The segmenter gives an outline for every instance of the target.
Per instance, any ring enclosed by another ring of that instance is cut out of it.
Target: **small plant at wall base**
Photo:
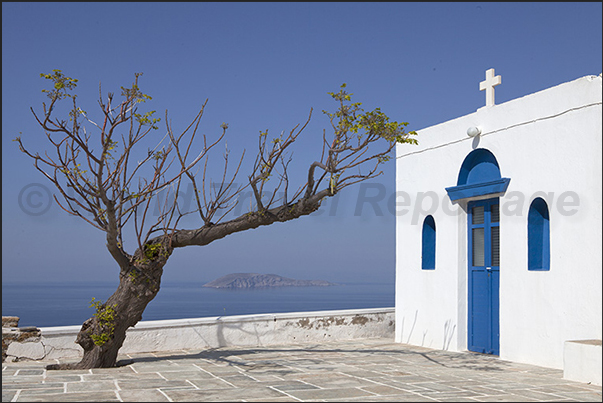
[[[63,210],[82,219],[106,234],[106,247],[117,264],[120,284],[106,302],[91,300],[96,313],[83,323],[76,341],[84,350],[81,362],[52,365],[49,369],[84,369],[116,366],[117,354],[125,339],[127,329],[139,322],[146,307],[159,291],[164,267],[175,249],[190,246],[202,246],[238,232],[296,219],[316,211],[324,198],[333,196],[346,187],[381,175],[380,165],[387,162],[396,144],[416,144],[414,131],[405,132],[406,123],[393,122],[379,109],[366,113],[358,102],[353,103],[343,84],[338,92],[329,93],[339,106],[334,113],[324,111],[330,121],[331,135],[322,134],[322,154],[308,164],[306,179],[292,192],[288,173],[292,146],[309,123],[312,109],[305,123],[269,141],[268,131],[260,132],[256,156],[243,185],[235,185],[244,156],[232,164],[228,148],[223,155],[224,164],[220,182],[210,181],[206,167],[210,151],[225,140],[228,125],[224,122],[216,139],[209,141],[204,135],[200,143],[195,140],[207,100],[183,133],[175,133],[165,113],[166,135],[158,141],[149,134],[157,130],[161,119],[153,117],[155,112],[141,110],[152,98],[139,88],[139,72],[130,87],[121,87],[121,102],[111,93],[99,99],[100,112],[94,119],[78,105],[74,92],[78,81],[64,75],[60,69],[41,75],[51,86],[43,91],[49,98],[48,105],[43,102],[41,112],[32,111],[34,117],[47,136],[50,148],[40,153],[30,151],[21,137],[15,139],[21,151],[34,160],[34,165],[57,189],[56,201]],[[250,188],[255,203],[248,212],[228,221],[224,217],[235,208],[238,195]],[[178,202],[181,187],[186,182],[193,186],[193,208],[184,212]],[[198,225],[189,229],[182,228],[180,219],[191,214],[198,216]],[[68,104],[63,118],[57,118],[65,100]],[[125,241],[134,249],[133,253],[126,252]],[[134,234],[128,239],[123,233]]]

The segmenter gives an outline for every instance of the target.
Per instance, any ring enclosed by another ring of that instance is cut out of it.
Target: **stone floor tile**
[[[441,383],[454,382],[461,380],[467,380],[467,374],[458,374],[453,370],[448,371],[438,372],[433,371],[427,376],[435,382]]]
[[[599,386],[592,389],[588,387],[592,385],[576,382],[571,382],[554,385],[550,385],[530,388],[533,390],[545,393],[558,394],[565,392],[573,393],[576,392],[593,392],[597,393],[601,396],[601,387]]]
[[[502,395],[486,396],[478,396],[472,398],[475,400],[481,402],[534,402],[540,400],[520,396],[512,394],[500,394]]]
[[[458,388],[436,382],[420,382],[418,383],[413,383],[414,386],[417,386],[426,389],[427,391],[440,392],[457,392],[461,390]]]
[[[33,389],[61,388],[65,385],[61,382],[52,382],[44,383],[40,382],[28,383],[13,382],[3,379],[2,384],[2,388],[4,392],[4,390]]]
[[[194,388],[194,386],[190,383],[184,380],[176,380],[154,379],[142,379],[138,380],[134,379],[130,380],[122,380],[117,376],[117,384],[120,390],[139,389],[148,389],[171,388]]]
[[[430,377],[423,376],[417,375],[407,375],[403,376],[389,376],[388,378],[392,380],[400,383],[409,384],[424,383],[433,382],[434,379]]]
[[[417,395],[392,395],[390,396],[366,396],[351,398],[346,398],[326,399],[321,401],[330,402],[435,402],[436,400],[430,398]]]
[[[20,396],[38,395],[55,394],[60,393],[64,393],[64,387],[61,387],[57,388],[47,388],[27,389],[21,390]]]
[[[287,393],[298,399],[304,400],[321,399],[336,399],[340,401],[345,398],[375,396],[375,395],[369,392],[361,390],[362,389],[349,387],[347,388],[336,388],[322,389],[304,390],[288,391]]]
[[[137,390],[132,389],[128,390],[121,390],[117,392],[122,401],[127,402],[168,402],[169,400],[164,393],[158,390],[153,389],[145,390]]]
[[[314,385],[304,382],[300,381],[283,381],[281,382],[276,382],[270,383],[270,387],[271,387],[280,391],[285,392],[296,390],[319,389],[321,389]]]
[[[166,371],[164,372],[174,371],[185,370],[185,367],[177,365],[166,363],[155,362],[153,363],[145,363],[137,365],[137,363],[132,364],[131,366],[130,372],[138,373],[153,372],[161,372]],[[101,372],[94,372],[97,373],[103,373]]]
[[[600,391],[599,392],[587,391],[581,392],[555,392],[554,394],[562,398],[570,399],[574,399],[577,401],[595,401],[602,402],[602,395]]]
[[[122,380],[135,380],[158,379],[164,379],[160,374],[156,372],[140,373],[120,373],[118,376],[109,372],[108,373],[96,374],[88,374],[80,375],[83,381],[88,382],[98,381],[103,380],[113,380],[117,379]],[[47,377],[46,379],[51,379]]]
[[[7,366],[3,366],[2,369],[2,375],[3,377],[8,376],[13,376],[17,373],[18,369],[14,368],[11,368]]]
[[[351,388],[378,385],[374,382],[370,381],[360,378],[348,377],[346,376],[336,377],[330,378],[324,377],[325,379],[316,378],[311,380],[309,379],[302,379],[307,383],[323,388],[327,389],[334,388]]]
[[[8,402],[12,401],[17,392],[17,390],[4,390],[4,388],[3,387],[2,394],[2,402]]]
[[[82,381],[83,379],[83,375],[65,375],[58,373],[54,372],[51,374],[47,374],[44,378],[44,382],[48,383],[51,382],[75,382]]]
[[[255,384],[259,383],[260,381],[246,372],[242,373],[231,375],[229,374],[217,376],[219,377],[214,376],[214,378],[222,379],[223,380],[236,386],[240,385],[244,385]],[[271,377],[275,379],[277,378]]]
[[[381,385],[375,384],[377,385],[365,386],[359,388],[363,390],[371,393],[377,395],[393,395],[410,394],[410,393],[401,389],[392,387],[391,386]]]
[[[120,401],[115,392],[103,391],[97,391],[99,392],[81,393],[69,393],[51,394],[31,396],[33,395],[19,396],[16,402],[101,402]]]
[[[32,376],[9,376],[3,377],[3,384],[20,384],[39,383],[44,381],[44,379],[43,375],[34,375]]]
[[[112,368],[96,368],[88,370],[90,374],[101,374],[105,373],[118,374],[126,374],[133,373],[135,372],[132,367],[132,366],[127,365],[129,366],[116,367]]]
[[[507,377],[501,376],[500,378],[510,385],[529,385],[533,387],[542,386],[553,385],[557,385],[562,384],[567,382],[561,379],[551,378],[546,376],[540,377],[536,377],[531,375],[521,374],[517,374],[511,377]]]
[[[259,382],[279,382],[284,380],[282,376],[280,376],[269,374],[255,374],[245,373],[245,375]]]
[[[244,401],[249,402],[299,402],[299,400],[292,397],[286,396],[282,397],[267,398],[251,399],[247,399]]]
[[[213,378],[211,379],[201,379],[203,380],[195,379],[189,379],[188,383],[192,385],[196,388],[203,389],[201,390],[210,389],[232,389],[237,387],[237,385],[230,382],[224,379],[220,378]]]
[[[549,401],[561,398],[559,396],[554,394],[541,392],[529,389],[516,389],[512,391],[512,394],[524,397],[532,398],[543,401]]]
[[[156,374],[158,378],[163,378],[167,380],[188,380],[186,379],[195,380],[211,379],[215,377],[214,376],[202,370],[197,369],[195,370],[171,371],[163,371]]]
[[[79,369],[75,370],[48,370],[46,371],[46,375],[48,376],[52,374],[69,375],[88,375],[93,373],[91,369]],[[42,366],[44,366],[48,363],[43,363]]]
[[[101,380],[103,381],[85,382],[70,382],[66,383],[65,387],[67,393],[76,392],[102,391],[110,391],[117,390],[117,386],[115,380]]]
[[[381,383],[409,392],[418,393],[425,392],[429,392],[429,390],[415,384],[411,383],[403,383],[386,379],[385,379],[381,381]]]
[[[21,369],[15,374],[19,376],[26,375],[43,375],[45,371],[44,369]]]
[[[442,384],[461,389],[467,389],[468,384],[472,387],[482,387],[486,384],[485,383],[475,380],[470,380],[466,378],[459,378],[459,379],[452,381],[443,381],[439,383],[443,383]]]
[[[448,391],[442,392],[436,391],[432,391],[416,392],[423,396],[438,400],[444,399],[467,398],[472,398],[480,396],[484,396],[484,395],[473,391],[465,390],[461,390],[457,391]]]
[[[245,388],[219,389],[191,390],[169,390],[163,392],[173,401],[239,401],[251,399],[265,399],[279,397],[287,397],[287,394],[282,393],[267,387],[260,388],[244,389]]]
[[[469,383],[464,387],[464,389],[476,392],[476,393],[487,396],[495,395],[499,395],[505,393],[500,390],[501,389],[496,389],[491,387],[488,385],[473,385]]]
[[[204,371],[205,371],[215,376],[220,376],[239,375],[243,373],[243,371],[242,371],[237,368],[229,366],[230,367],[198,367],[200,368]]]
[[[268,370],[250,371],[243,371],[244,374],[255,377],[256,376],[270,376],[280,378],[284,378],[288,376],[292,376],[294,377],[304,372],[305,371],[301,371],[294,369],[283,368],[281,369]],[[324,371],[313,371],[317,373],[321,373]]]
[[[347,375],[356,377],[369,378],[374,378],[385,375],[382,373],[374,371],[361,369],[344,369],[339,371],[340,372]],[[407,375],[404,373],[398,372],[398,374],[402,374]]]

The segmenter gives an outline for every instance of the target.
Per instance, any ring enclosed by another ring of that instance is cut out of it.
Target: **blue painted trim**
[[[457,181],[457,186],[493,181],[501,178],[500,169],[495,156],[488,149],[478,148],[469,153],[465,158],[462,164]]]
[[[435,270],[436,239],[436,231],[435,222],[433,216],[429,215],[425,218],[423,223],[422,234],[422,270]]]
[[[467,198],[485,195],[501,193],[505,192],[510,182],[510,178],[503,178],[494,181],[479,183],[475,183],[445,188],[451,201],[454,201]]]
[[[468,245],[467,249],[468,267],[468,290],[467,301],[468,305],[467,330],[467,346],[468,350],[481,353],[496,355],[500,355],[500,299],[499,295],[500,281],[500,266],[494,266],[490,265],[492,258],[492,250],[491,227],[500,227],[500,222],[492,222],[491,211],[491,206],[500,203],[499,198],[495,198],[468,202],[467,212]],[[484,228],[484,266],[473,266],[473,232],[473,228]],[[473,224],[473,207],[484,206],[484,221],[480,224]],[[480,276],[487,276],[487,283],[484,289],[476,289],[474,282],[474,275]],[[473,305],[481,307],[481,312],[474,312]],[[486,272],[488,266],[491,271]],[[481,343],[476,341],[481,339]]]
[[[531,202],[528,214],[528,270],[533,271],[550,271],[550,232],[549,215],[547,203],[543,199],[538,197]]]

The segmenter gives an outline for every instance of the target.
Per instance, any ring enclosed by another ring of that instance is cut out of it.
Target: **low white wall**
[[[575,340],[564,342],[564,378],[571,380],[588,383],[600,386],[602,385],[602,340]]]
[[[128,330],[125,342],[119,352],[123,354],[168,351],[187,349],[202,349],[232,346],[264,346],[280,344],[289,344],[361,338],[394,338],[394,308],[364,309],[289,313],[248,315],[153,321],[141,321],[135,327]],[[24,359],[60,359],[81,357],[84,351],[74,342],[81,326],[68,326],[64,327],[42,327],[40,340],[28,342],[12,342],[7,349],[7,360]]]

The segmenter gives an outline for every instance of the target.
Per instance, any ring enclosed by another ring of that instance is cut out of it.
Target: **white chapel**
[[[495,104],[495,87],[502,84],[502,77],[490,68],[478,88],[485,91],[485,106],[470,114],[418,131],[419,146],[411,148],[398,146],[396,157],[396,342],[452,351],[470,351],[497,356],[506,360],[561,369],[568,366],[568,352],[574,342],[599,346],[578,361],[592,360],[599,365],[598,380],[600,385],[602,315],[602,76],[587,76],[500,104]]]

